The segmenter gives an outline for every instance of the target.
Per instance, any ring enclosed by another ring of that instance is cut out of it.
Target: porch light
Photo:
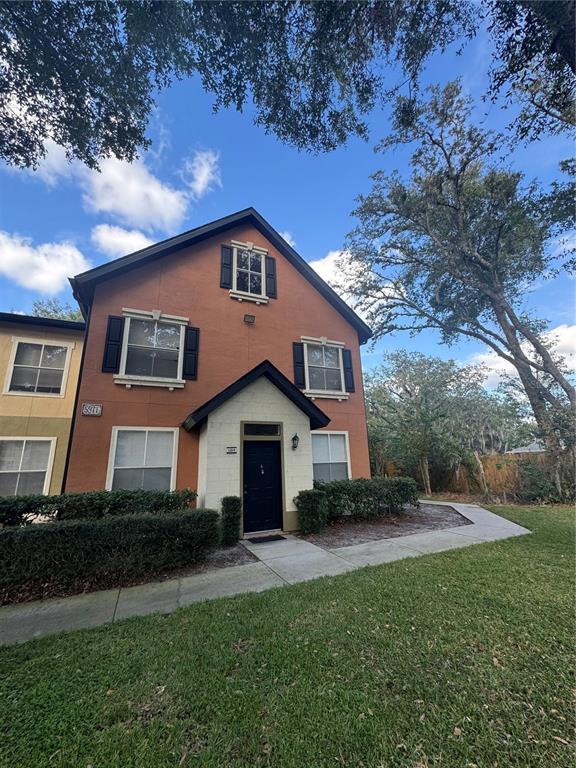
[[[299,442],[299,438],[298,433],[294,434],[291,440],[292,446],[292,450],[296,450],[298,448]]]

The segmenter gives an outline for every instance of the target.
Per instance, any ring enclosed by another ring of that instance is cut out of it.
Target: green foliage
[[[38,517],[46,517],[53,521],[62,521],[80,519],[97,519],[112,515],[157,514],[171,513],[187,510],[196,497],[196,492],[189,489],[175,491],[136,491],[122,490],[64,494],[55,496],[37,495],[0,497],[0,526],[19,526],[34,523]]]
[[[202,559],[208,549],[217,545],[219,537],[218,513],[211,510],[196,510],[186,514],[178,513],[159,515],[126,515],[96,520],[82,520],[0,529],[0,587],[8,598],[24,590],[50,584],[63,588],[79,585],[95,588],[100,585],[119,584],[126,580],[192,564]]]
[[[357,519],[367,519],[401,511],[405,505],[418,505],[418,495],[416,483],[411,477],[388,477],[382,478],[343,480],[320,484],[326,495],[329,521],[333,521],[345,516],[350,516]]]
[[[328,519],[327,498],[324,489],[315,488],[300,491],[294,500],[298,512],[299,528],[300,532],[305,534],[320,532],[326,525]]]
[[[557,489],[549,467],[544,466],[536,461],[527,458],[520,461],[518,465],[518,477],[519,493],[521,501],[534,502],[559,502]]]
[[[50,298],[43,300],[39,299],[34,301],[32,313],[34,316],[81,322],[84,320],[81,312],[78,307],[74,307],[69,303],[64,303],[54,298]]]
[[[240,537],[240,530],[242,506],[242,501],[240,497],[236,496],[227,496],[222,498],[221,525],[221,541],[224,546],[232,546],[238,542]]]
[[[25,167],[36,166],[47,150],[49,139],[65,148],[66,153],[94,168],[100,158],[112,155],[131,161],[150,144],[145,132],[157,93],[176,79],[197,78],[215,97],[215,107],[243,109],[249,101],[254,105],[255,123],[299,148],[326,151],[344,143],[350,135],[368,136],[365,115],[408,81],[415,93],[422,69],[430,55],[457,41],[466,42],[487,26],[494,54],[491,82],[493,95],[502,90],[511,100],[521,98],[538,117],[537,131],[564,124],[570,113],[574,48],[572,43],[574,19],[568,3],[489,2],[481,8],[465,0],[393,0],[299,3],[288,0],[261,2],[156,2],[152,0],[68,3],[54,0],[36,0],[26,3],[0,2],[0,57],[2,61],[0,113],[0,154],[8,163]],[[529,121],[520,121],[520,135],[535,133],[521,129]]]

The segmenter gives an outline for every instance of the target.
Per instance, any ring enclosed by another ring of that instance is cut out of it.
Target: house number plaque
[[[81,412],[83,416],[94,416],[98,417],[102,415],[103,404],[99,403],[82,403]]]
[[[237,454],[238,450],[237,446],[227,446],[226,449],[226,454]]]

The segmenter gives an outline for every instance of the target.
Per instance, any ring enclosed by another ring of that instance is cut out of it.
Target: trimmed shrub
[[[298,511],[299,527],[301,533],[316,533],[322,530],[326,525],[328,517],[327,510],[327,499],[325,491],[322,489],[301,490],[294,499],[295,504]]]
[[[54,585],[62,589],[78,586],[90,588],[120,584],[124,581],[174,568],[190,565],[202,559],[207,551],[218,544],[219,536],[218,512],[211,510],[196,510],[186,514],[112,516],[99,520],[82,520],[0,529],[0,589],[8,599],[22,592],[34,593],[35,588]]]
[[[419,502],[416,482],[410,477],[389,477],[384,478],[342,480],[323,483],[318,485],[326,494],[328,520],[333,521],[345,516],[351,516],[358,519],[367,519],[400,511],[407,504],[415,505]]]
[[[48,517],[52,521],[87,519],[98,519],[111,515],[154,514],[168,514],[187,510],[198,494],[194,491],[187,489],[176,491],[136,490],[96,491],[92,492],[63,494],[55,496],[37,495],[10,497],[0,497],[0,525],[9,526],[18,526],[30,524],[39,517]]]
[[[240,529],[242,502],[240,497],[236,496],[227,496],[222,498],[221,527],[221,542],[223,546],[232,546],[238,542],[240,537]]]

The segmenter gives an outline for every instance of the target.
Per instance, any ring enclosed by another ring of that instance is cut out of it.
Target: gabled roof
[[[47,318],[35,316],[24,315],[16,313],[12,313],[0,312],[0,322],[14,323],[31,326],[56,328],[73,331],[85,331],[85,323],[83,322],[66,320],[54,318]]]
[[[210,413],[222,405],[228,400],[261,377],[265,377],[275,386],[303,412],[310,418],[310,426],[312,430],[327,426],[331,419],[307,397],[269,361],[265,360],[224,389],[193,412],[185,419],[182,425],[189,432],[204,421]]]
[[[252,224],[319,292],[357,331],[361,343],[365,343],[372,335],[371,329],[364,322],[254,208],[251,207],[188,231],[82,273],[70,279],[74,295],[85,315],[92,301],[95,286],[100,282],[124,273],[132,268],[143,265],[236,227],[245,224]]]

